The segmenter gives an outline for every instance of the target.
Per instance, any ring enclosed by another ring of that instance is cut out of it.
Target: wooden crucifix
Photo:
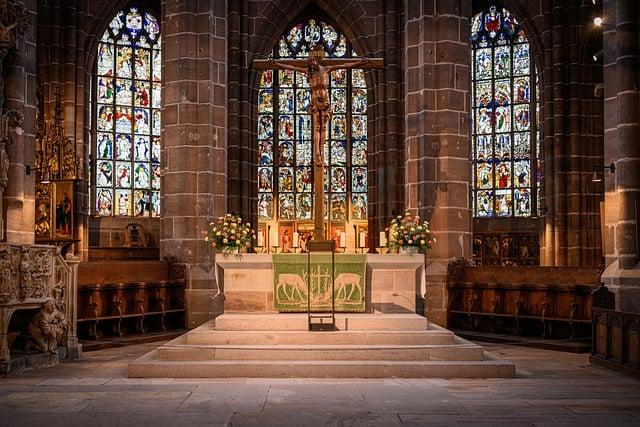
[[[296,60],[254,60],[254,65],[257,70],[272,69],[281,69],[295,71],[306,75],[311,89],[311,101],[308,109],[312,119],[312,135],[314,174],[314,240],[322,240],[326,238],[324,227],[324,145],[327,135],[327,128],[332,115],[328,87],[328,80],[330,72],[339,69],[365,68],[370,69],[383,67],[383,59],[379,58],[370,59],[365,57],[357,60],[351,59],[324,59],[324,48],[320,45],[316,45],[311,51],[308,59]]]

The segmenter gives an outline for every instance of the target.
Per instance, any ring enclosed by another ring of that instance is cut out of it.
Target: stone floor
[[[406,380],[402,379],[363,380],[265,379],[194,380],[184,379],[126,379],[126,363],[159,345],[155,343],[85,353],[83,360],[25,373],[16,377],[0,380],[0,426],[58,426],[89,425],[93,427],[121,425],[143,426],[214,425],[303,425],[307,427],[318,425],[434,425],[539,426],[548,425],[599,426],[640,425],[640,381],[588,365],[589,356],[493,344],[484,346],[490,351],[517,364],[517,379]]]

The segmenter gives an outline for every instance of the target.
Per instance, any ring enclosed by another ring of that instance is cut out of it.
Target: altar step
[[[194,345],[293,345],[297,344],[336,345],[357,345],[362,344],[379,345],[383,344],[392,345],[422,345],[453,344],[455,335],[448,330],[431,329],[423,331],[340,331],[326,332],[278,331],[219,331],[215,330],[203,331],[198,328],[185,335],[185,344]]]
[[[128,364],[128,376],[133,377],[308,377],[365,378],[399,377],[416,378],[450,378],[511,377],[515,375],[515,366],[511,363],[494,358],[477,345],[455,336],[452,332],[427,322],[425,318],[417,315],[348,314],[338,315],[336,321],[337,331],[325,332],[308,332],[306,314],[224,314]]]
[[[308,318],[306,313],[268,314],[243,314],[225,313],[214,320],[210,326],[216,330],[243,331],[308,331]],[[353,314],[336,314],[336,329],[344,331],[348,330],[353,331],[424,331],[427,327],[427,319],[413,314],[377,314],[373,315],[357,313]]]
[[[128,375],[133,378],[312,378],[502,378],[515,376],[515,368],[512,363],[496,359],[486,353],[482,361],[392,361],[376,360],[370,361],[354,360],[298,360],[294,361],[282,360],[267,361],[261,360],[170,361],[158,361],[156,350],[129,364]]]

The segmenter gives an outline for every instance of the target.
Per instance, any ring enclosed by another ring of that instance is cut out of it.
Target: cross
[[[306,75],[311,89],[311,101],[308,109],[312,119],[312,135],[314,174],[314,240],[324,240],[326,237],[323,223],[324,217],[324,143],[327,135],[327,125],[331,118],[331,108],[328,87],[328,77],[331,71],[338,69],[367,68],[365,69],[383,68],[384,62],[382,58],[374,58],[370,59],[365,57],[357,60],[349,59],[324,59],[324,48],[320,45],[316,45],[311,51],[308,59],[296,60],[254,60],[254,65],[257,70],[272,69],[279,69],[295,71]]]

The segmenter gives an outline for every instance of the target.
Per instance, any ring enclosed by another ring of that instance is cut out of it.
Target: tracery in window
[[[159,216],[160,212],[161,84],[161,66],[160,29],[158,21],[153,15],[139,8],[131,6],[118,13],[112,20],[99,42],[97,54],[94,163],[95,167],[94,187],[95,213],[101,216]]]
[[[536,97],[538,84],[527,38],[519,23],[507,9],[492,7],[474,16],[472,20],[471,36],[472,48],[472,122],[473,202],[474,216],[481,218],[492,217],[529,217],[538,212],[537,207],[540,203],[539,191],[541,178],[540,139],[537,123],[539,109]]]
[[[310,225],[313,218],[313,181],[311,116],[308,111],[311,95],[308,83],[304,74],[286,70],[264,70],[260,76],[258,95],[258,170],[258,212],[260,221],[274,223],[285,222]],[[361,221],[366,225],[367,209],[367,94],[363,69],[333,71],[329,80],[330,100],[333,113],[325,147],[325,219],[333,224],[338,221],[343,232],[347,222],[355,224]],[[344,35],[340,34],[331,24],[313,18],[299,22],[284,34],[271,52],[271,58],[306,58],[317,43],[324,47],[326,57],[333,58],[353,57],[358,56]]]

